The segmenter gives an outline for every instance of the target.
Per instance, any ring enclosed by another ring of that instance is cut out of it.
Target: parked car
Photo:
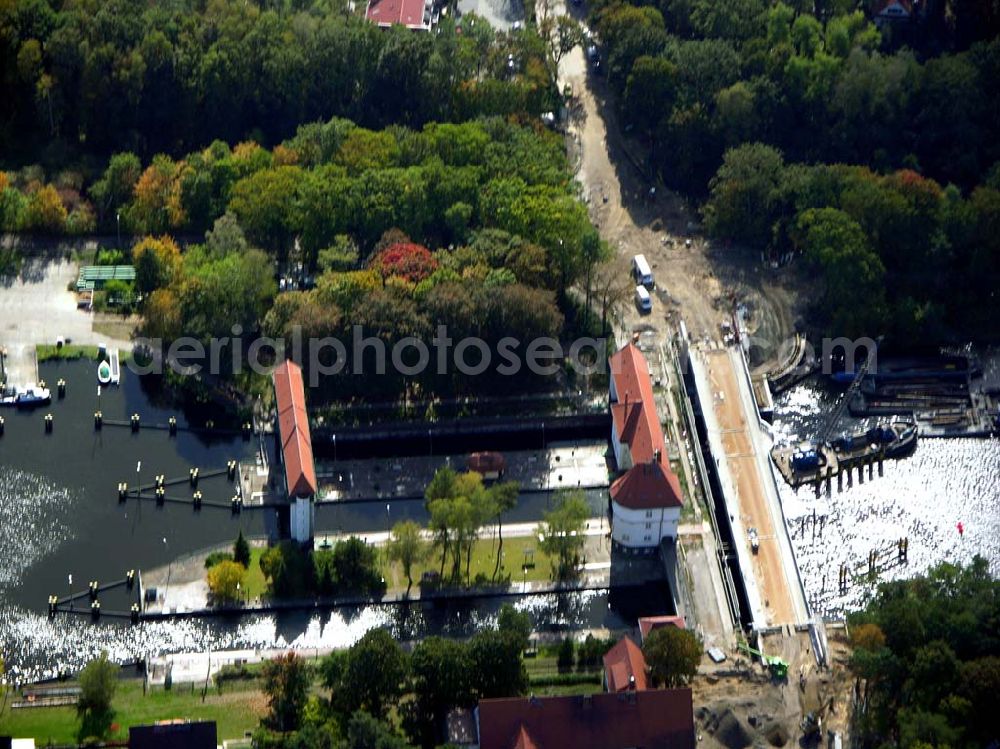
[[[650,312],[652,309],[652,299],[646,287],[642,285],[637,285],[635,288],[635,302],[638,309],[643,312]]]

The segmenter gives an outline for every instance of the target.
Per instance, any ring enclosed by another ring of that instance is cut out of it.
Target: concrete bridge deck
[[[755,628],[808,623],[809,613],[787,531],[768,455],[769,439],[759,421],[749,382],[739,351],[732,348],[704,347],[692,352],[692,365],[705,417],[712,457],[716,462],[727,508],[732,520],[735,548],[746,586]],[[759,539],[759,551],[755,555],[750,548],[748,529],[756,528]]]

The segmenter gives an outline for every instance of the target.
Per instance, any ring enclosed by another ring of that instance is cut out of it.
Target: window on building
[[[646,512],[646,516],[647,518],[651,518],[653,514],[652,510],[647,510]]]
[[[648,522],[646,524],[645,522],[645,527],[647,530],[651,529],[652,525],[652,523]]]
[[[646,541],[651,541],[652,539],[651,535],[649,535],[647,534],[644,539]]]

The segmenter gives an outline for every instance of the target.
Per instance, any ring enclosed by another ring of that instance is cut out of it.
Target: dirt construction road
[[[622,273],[628,275],[631,256],[644,253],[656,277],[653,312],[642,316],[633,304],[627,304],[619,333],[623,338],[636,329],[666,332],[681,316],[693,341],[720,338],[719,324],[729,319],[734,298],[747,303],[752,313],[751,327],[761,339],[762,353],[757,360],[767,360],[780,342],[793,336],[795,297],[772,270],[765,269],[749,254],[710,244],[702,235],[698,213],[676,194],[653,181],[650,168],[643,162],[642,147],[622,136],[604,77],[589,74],[584,50],[578,46],[560,62],[560,89],[568,85],[572,88],[568,130],[569,148],[592,218],[605,240],[617,250]],[[575,6],[569,12],[583,22],[585,13]],[[564,12],[560,2],[552,12]]]
[[[645,254],[653,269],[657,284],[653,313],[642,318],[631,304],[623,325],[629,330],[639,327],[661,328],[680,308],[692,337],[717,336],[719,323],[726,318],[725,305],[716,306],[722,295],[722,286],[714,274],[706,254],[706,245],[697,235],[697,216],[676,196],[658,188],[655,198],[649,197],[651,184],[631,162],[603,99],[604,81],[588,75],[584,51],[576,47],[560,64],[560,85],[570,84],[575,95],[570,115],[571,156],[578,162],[578,177],[591,208],[591,217],[605,239],[619,251],[623,273],[628,273],[627,261],[635,254]]]
[[[730,474],[738,496],[741,518],[745,528],[756,527],[759,537],[759,553],[753,556],[753,569],[770,625],[793,623],[797,620],[789,586],[795,583],[787,579],[777,535],[784,530],[777,527],[763,489],[763,481],[771,481],[770,477],[760,475],[757,458],[750,435],[736,378],[737,374],[727,350],[705,352],[710,384],[714,395],[714,409]],[[745,543],[746,539],[736,539],[736,543]]]

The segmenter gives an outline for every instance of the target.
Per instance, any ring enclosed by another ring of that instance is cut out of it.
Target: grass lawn
[[[522,566],[526,557],[525,550],[530,550],[534,567],[527,570],[526,579],[533,582],[550,581],[552,568],[549,556],[540,550],[537,537],[523,537],[504,538],[501,568],[501,577],[510,576],[511,582],[519,582],[525,578]],[[473,548],[469,578],[474,581],[480,573],[491,580],[496,562],[496,551],[498,543],[494,537],[477,540]],[[407,582],[399,563],[388,565],[383,554],[381,556],[382,571],[388,583],[389,590],[405,590]],[[418,585],[422,573],[426,571],[440,572],[440,550],[431,547],[429,555],[424,561],[415,565],[413,571],[414,586]],[[450,554],[445,573],[449,573],[452,562]],[[463,576],[465,572],[465,561],[463,558],[462,570]]]
[[[252,600],[255,598],[264,596],[266,592],[266,581],[259,563],[261,555],[266,551],[266,547],[253,545],[250,548],[251,557],[249,566],[245,575],[242,586],[248,599]]]
[[[36,354],[39,362],[61,359],[75,359],[86,358],[96,360],[98,353],[98,347],[66,344],[61,347],[51,344],[40,344],[36,346]]]
[[[245,731],[255,729],[266,710],[266,702],[255,681],[225,683],[221,695],[213,686],[203,703],[200,690],[197,686],[192,694],[191,685],[179,685],[170,691],[157,690],[143,696],[142,680],[129,680],[120,682],[114,699],[115,721],[119,728],[114,738],[127,738],[128,726],[147,724],[160,720],[175,718],[216,721],[219,740],[243,737]],[[22,738],[34,738],[38,744],[53,743],[75,743],[78,724],[75,707],[21,709],[7,712],[0,721],[0,733]]]
[[[135,315],[125,316],[114,314],[97,313],[92,324],[92,331],[119,340],[130,340],[141,322],[141,318]]]
[[[556,656],[545,656],[540,654],[533,658],[525,658],[524,662],[531,683],[530,690],[532,694],[543,696],[556,696],[592,694],[602,691],[600,680],[602,673],[602,668],[598,667],[580,672],[576,668],[561,672],[558,668]],[[564,684],[538,684],[537,680],[561,676],[561,674],[570,674],[582,678],[589,677],[590,681],[586,683]]]

